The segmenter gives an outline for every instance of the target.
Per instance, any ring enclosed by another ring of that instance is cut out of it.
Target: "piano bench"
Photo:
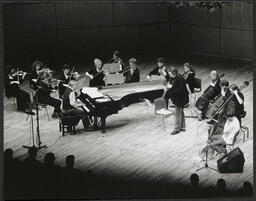
[[[74,135],[76,132],[76,127],[78,123],[80,120],[80,118],[76,116],[72,116],[62,115],[58,117],[59,119],[59,129],[60,133],[62,130],[62,136],[65,136],[65,129],[69,132],[73,132]]]

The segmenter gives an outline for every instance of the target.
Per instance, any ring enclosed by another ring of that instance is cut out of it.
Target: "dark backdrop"
[[[223,9],[213,13],[203,9],[189,8],[177,8],[167,5],[156,5],[152,3],[110,2],[79,2],[39,3],[22,3],[4,4],[3,8],[4,26],[4,39],[5,59],[7,63],[14,63],[31,62],[36,58],[49,62],[65,62],[85,60],[94,56],[103,56],[110,57],[113,50],[118,49],[124,54],[133,56],[141,52],[153,52],[167,50],[182,51],[232,57],[251,60],[253,53],[252,3],[244,3],[240,2],[232,3]]]

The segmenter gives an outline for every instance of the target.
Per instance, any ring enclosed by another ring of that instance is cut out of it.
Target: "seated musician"
[[[35,60],[32,64],[32,70],[30,78],[30,88],[34,89],[35,90],[37,89],[37,85],[36,81],[37,81],[39,77],[42,72],[43,64],[41,61],[37,60]]]
[[[186,86],[189,93],[190,94],[192,94],[194,91],[195,86],[194,88],[195,73],[194,69],[193,69],[191,64],[187,63],[184,64],[184,68],[185,74],[184,72],[183,77],[186,81]]]
[[[104,72],[102,68],[102,62],[101,60],[96,58],[95,60],[94,58],[94,65],[95,67],[88,72],[87,72],[84,74],[90,78],[89,86],[92,87],[98,87],[105,86],[105,82],[104,80],[105,76]]]
[[[115,50],[113,53],[113,57],[106,63],[119,63],[121,65],[120,70],[121,72],[123,65],[124,67],[124,64],[121,58],[120,53],[118,50]]]
[[[130,60],[129,58],[129,66],[130,68],[124,73],[125,79],[125,83],[129,83],[138,82],[140,81],[140,72],[138,68],[136,63],[136,59],[135,58],[131,58]]]
[[[65,84],[67,85],[70,79],[70,66],[68,64],[64,64],[63,66],[63,70],[60,76],[59,77],[60,82],[59,85],[59,90],[58,88],[59,93],[59,97],[62,98],[63,95],[66,88]]]
[[[6,97],[10,98],[11,97],[15,97],[17,102],[17,108],[19,111],[23,111],[29,114],[34,114],[30,108],[30,104],[31,102],[29,93],[21,89],[20,88],[20,84],[22,84],[26,75],[26,73],[24,73],[20,74],[18,70],[13,66],[12,65],[8,65],[7,68],[7,75],[5,79],[5,93]]]
[[[147,77],[149,80],[152,75],[163,76],[166,80],[168,83],[169,79],[169,75],[167,71],[167,67],[165,66],[165,62],[164,58],[160,57],[157,60],[157,67],[156,67],[148,73]]]
[[[209,87],[206,88],[206,91],[205,89],[202,96],[204,99],[204,104],[203,104],[199,107],[203,107],[202,108],[198,110],[201,110],[201,118],[204,119],[205,119],[205,114],[209,103],[220,94],[221,90],[220,83],[220,78],[219,80],[217,71],[211,71],[210,75],[211,79],[211,83],[210,83]]]
[[[241,126],[241,118],[244,113],[244,96],[238,88],[239,87],[235,84],[232,84],[230,87],[231,94],[232,93],[236,96],[233,99],[233,100],[235,104],[235,118],[236,116],[239,121]]]
[[[77,97],[75,90],[76,86],[76,82],[75,80],[71,80],[66,88],[64,92],[63,99],[63,104],[62,109],[63,107],[63,113],[66,114],[82,119],[83,125],[85,130],[88,127],[89,123],[88,117],[87,116],[83,109],[80,107],[85,106],[85,104],[78,100]],[[67,128],[70,129],[72,128]]]
[[[240,125],[239,120],[233,115],[235,114],[227,114],[226,117],[226,122],[224,126],[223,134],[221,135],[212,135],[210,138],[210,145],[213,149],[219,153],[222,153],[222,149],[221,149],[220,145],[232,144],[235,136],[240,129]],[[227,151],[225,149],[224,151],[225,155]]]
[[[52,115],[53,118],[57,118],[58,116],[58,114],[62,113],[61,110],[60,105],[61,107],[61,101],[57,99],[50,96],[50,95],[52,92],[56,92],[56,88],[51,85],[51,75],[46,72],[45,71],[42,76],[38,82],[38,89],[36,92],[34,99],[36,102],[49,105],[53,107],[54,107],[54,111]]]

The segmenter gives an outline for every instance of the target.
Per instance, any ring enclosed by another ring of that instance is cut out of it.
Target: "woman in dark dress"
[[[38,81],[39,76],[42,74],[41,71],[43,67],[43,63],[41,61],[37,60],[35,60],[32,64],[32,69],[30,79],[30,88],[35,90],[37,89],[37,85],[36,81]]]
[[[31,113],[30,104],[31,102],[29,93],[21,89],[19,85],[22,84],[26,75],[26,73],[20,73],[14,66],[10,65],[8,65],[7,68],[5,80],[5,93],[6,97],[10,98],[11,97],[15,97],[17,101],[17,108],[19,111],[23,111],[27,113]]]

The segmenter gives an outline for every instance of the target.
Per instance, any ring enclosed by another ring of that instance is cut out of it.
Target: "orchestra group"
[[[8,97],[15,97],[17,101],[17,109],[33,115],[31,104],[31,94],[21,89],[20,86],[28,74],[30,82],[30,88],[33,92],[33,101],[51,106],[55,109],[51,117],[56,118],[63,113],[78,116],[82,121],[85,129],[87,128],[90,120],[86,110],[81,106],[86,106],[78,97],[78,93],[76,90],[77,80],[84,76],[90,78],[89,87],[96,87],[100,88],[105,86],[105,77],[108,72],[102,68],[104,63],[99,59],[95,57],[94,62],[94,67],[83,75],[80,75],[71,68],[68,64],[64,64],[61,74],[54,78],[52,70],[44,66],[43,62],[37,60],[33,62],[31,73],[26,73],[15,67],[10,65],[7,66],[5,80],[5,95]],[[216,70],[210,71],[210,82],[208,87],[203,91],[201,96],[196,101],[195,107],[200,113],[200,120],[209,119],[208,124],[212,125],[211,128],[210,144],[212,148],[218,152],[223,152],[219,145],[230,143],[240,128],[241,124],[241,118],[245,116],[244,105],[244,97],[240,88],[235,84],[230,84],[228,80],[220,79],[224,76],[219,74]],[[157,59],[155,68],[148,72],[147,79],[151,80],[152,75],[160,76],[166,81],[165,89],[162,98],[166,100],[167,108],[169,107],[169,100],[174,104],[175,108],[174,114],[175,118],[175,127],[170,135],[175,135],[186,130],[184,109],[190,102],[195,90],[195,83],[196,73],[191,64],[186,62],[184,65],[184,73],[182,74],[174,67],[167,67],[165,59],[161,57]],[[140,71],[135,58],[129,58],[129,67],[126,67],[120,56],[120,51],[114,51],[113,56],[107,63],[120,63],[120,72],[124,77],[124,83],[140,82]],[[52,92],[58,92],[58,98],[50,96]]]

